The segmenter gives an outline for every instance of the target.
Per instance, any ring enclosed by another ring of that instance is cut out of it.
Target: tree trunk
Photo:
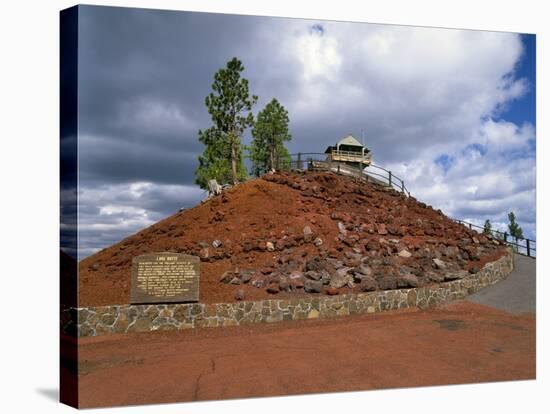
[[[270,149],[270,151],[269,170],[275,169],[274,160],[274,154],[272,149]]]
[[[233,185],[236,185],[238,182],[237,169],[237,156],[236,143],[233,141],[231,144],[231,169],[232,175]]]

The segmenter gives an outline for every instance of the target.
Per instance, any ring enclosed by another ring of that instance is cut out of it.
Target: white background
[[[75,4],[67,0],[5,2],[0,13],[0,75],[1,128],[0,165],[0,241],[0,306],[1,346],[0,359],[0,406],[3,412],[68,412],[73,409],[57,404],[58,372],[58,167],[58,71],[58,11]],[[433,413],[496,412],[505,413],[549,410],[548,360],[542,347],[547,335],[543,328],[548,307],[541,302],[548,297],[548,290],[542,279],[547,267],[545,256],[548,222],[542,213],[548,205],[547,162],[549,156],[542,116],[543,100],[548,101],[548,82],[543,86],[544,62],[549,60],[548,11],[544,10],[544,1],[495,1],[387,0],[374,4],[356,1],[224,1],[90,1],[86,3],[278,16],[524,32],[537,34],[537,243],[539,249],[537,267],[537,381],[421,388],[305,396],[106,409],[101,412],[117,411],[154,413],[177,412],[201,413],[214,411],[235,412],[289,412],[394,411]]]

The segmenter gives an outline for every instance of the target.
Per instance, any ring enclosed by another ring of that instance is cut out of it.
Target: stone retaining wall
[[[144,332],[159,330],[178,330],[199,327],[214,327],[276,322],[286,320],[296,320],[322,318],[355,314],[372,313],[414,307],[423,308],[462,298],[507,277],[513,268],[513,252],[509,249],[506,255],[494,262],[488,263],[478,272],[462,279],[419,288],[401,289],[332,296],[314,294],[290,299],[275,299],[214,304],[120,305],[66,309],[61,314],[62,331],[73,336],[85,337],[119,333]]]

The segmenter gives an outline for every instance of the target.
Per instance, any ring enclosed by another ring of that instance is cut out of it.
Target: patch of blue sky
[[[455,158],[447,154],[443,154],[439,156],[434,160],[435,164],[439,166],[443,169],[444,173],[447,173],[450,168],[451,168],[455,161]]]
[[[536,126],[536,36],[532,34],[522,34],[521,38],[523,46],[523,54],[514,69],[514,76],[517,80],[522,78],[527,80],[528,88],[526,93],[518,99],[514,100],[503,107],[497,117],[514,123],[520,125],[526,122]]]

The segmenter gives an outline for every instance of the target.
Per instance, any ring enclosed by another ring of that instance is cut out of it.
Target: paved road
[[[515,270],[504,280],[494,285],[484,289],[468,297],[469,301],[481,304],[509,312],[518,314],[527,312],[536,313],[536,259],[520,255],[514,255]]]

